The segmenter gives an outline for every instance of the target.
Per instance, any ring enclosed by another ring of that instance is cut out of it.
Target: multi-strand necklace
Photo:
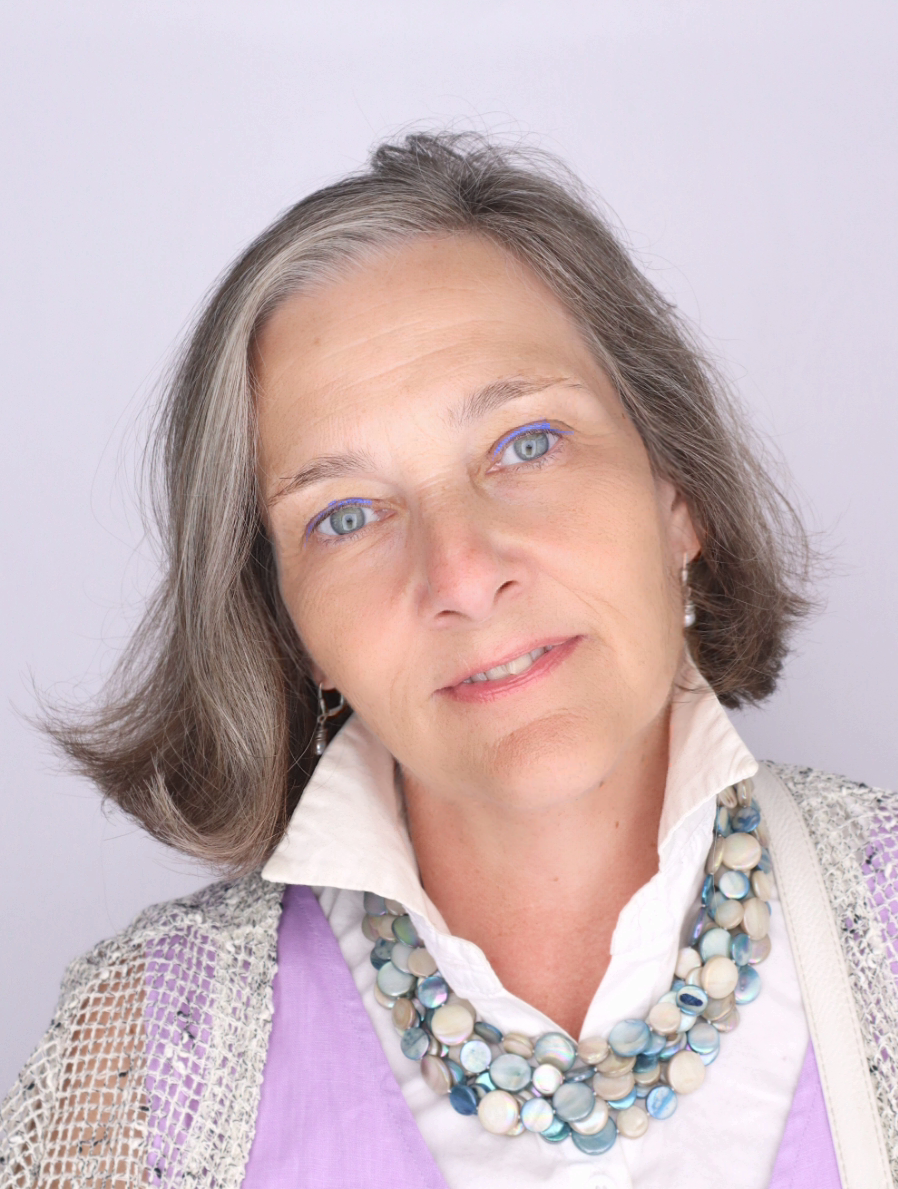
[[[610,1149],[619,1134],[635,1139],[645,1133],[651,1121],[667,1119],[675,1112],[679,1095],[695,1092],[704,1081],[706,1068],[718,1057],[721,1036],[739,1026],[739,1008],[757,998],[762,983],[755,967],[768,956],[772,877],[766,834],[749,779],[726,789],[718,798],[713,841],[706,865],[699,913],[679,954],[671,987],[643,1018],[621,1019],[606,1036],[575,1041],[560,1031],[530,1037],[518,1032],[504,1032],[479,1018],[471,1003],[455,995],[417,934],[402,904],[366,892],[363,932],[374,943],[370,959],[377,970],[375,997],[391,1013],[404,1055],[420,1063],[423,1080],[463,1115],[476,1115],[487,1132],[513,1137],[530,1130],[552,1144],[570,1138],[582,1152],[599,1155]]]

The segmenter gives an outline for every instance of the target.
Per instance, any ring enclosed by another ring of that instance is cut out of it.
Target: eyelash
[[[509,469],[538,469],[548,464],[558,445],[559,441],[571,431],[554,428],[546,420],[522,426],[503,437],[490,453],[494,462],[501,457],[507,448],[522,438],[540,433],[544,433],[555,438],[543,455],[531,460],[520,459]],[[306,541],[316,535],[319,542],[327,546],[339,544],[343,539],[356,537],[361,530],[347,534],[337,534],[330,536],[314,533],[321,523],[341,508],[351,506],[372,507],[373,501],[368,499],[348,498],[330,503],[314,517],[308,525],[305,534]]]

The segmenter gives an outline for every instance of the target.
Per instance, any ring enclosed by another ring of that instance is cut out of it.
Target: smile
[[[508,676],[516,676],[525,672],[543,655],[552,649],[553,645],[545,645],[532,650],[506,663],[475,674],[465,680],[460,684],[469,684],[477,682],[483,682],[496,681]]]

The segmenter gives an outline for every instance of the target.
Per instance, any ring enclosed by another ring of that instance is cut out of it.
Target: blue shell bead
[[[486,1092],[494,1090],[498,1088],[491,1078],[489,1071],[484,1071],[475,1078],[474,1085],[481,1088]]]
[[[400,1042],[403,1054],[409,1059],[419,1061],[427,1054],[430,1042],[430,1037],[421,1027],[413,1027],[403,1033]]]
[[[754,1001],[759,995],[761,988],[761,979],[756,969],[749,965],[740,968],[739,977],[734,994],[737,1005],[743,1005]]]
[[[750,806],[739,808],[731,818],[731,824],[734,831],[749,833],[757,828],[761,820],[761,813],[756,803],[752,802]]]
[[[645,1046],[649,1043],[651,1031],[645,1021],[638,1019],[625,1019],[614,1025],[608,1036],[608,1042],[611,1048],[617,1055],[625,1058],[635,1056],[644,1050]]]
[[[528,1061],[521,1057],[510,1053],[503,1053],[492,1061],[489,1068],[489,1075],[497,1088],[511,1092],[518,1092],[530,1084],[532,1069]]]
[[[371,962],[375,969],[379,969],[390,961],[394,942],[382,938],[378,938],[371,952],[370,958]]]
[[[732,940],[730,957],[739,967],[744,966],[748,964],[750,960],[752,949],[751,939],[744,933],[738,933]]]
[[[761,855],[756,868],[766,874],[770,874],[772,870],[772,863],[770,854],[767,848],[762,847]]]
[[[469,1040],[462,1045],[459,1056],[460,1063],[464,1070],[475,1075],[483,1072],[489,1068],[493,1058],[491,1048],[484,1040],[477,1038]]]
[[[555,1065],[563,1072],[567,1072],[573,1065],[577,1054],[576,1046],[564,1033],[550,1032],[540,1036],[534,1044],[534,1055],[539,1063],[547,1063]]]
[[[708,925],[712,923],[710,918],[703,909],[697,916],[689,932],[689,945],[698,940]]]
[[[583,1082],[590,1081],[595,1075],[596,1071],[594,1067],[589,1065],[576,1065],[564,1074],[564,1082]]]
[[[490,1024],[480,1021],[474,1024],[474,1031],[477,1036],[488,1043],[495,1044],[500,1044],[503,1038],[502,1032],[496,1027]]]
[[[587,1117],[595,1107],[595,1095],[591,1087],[581,1082],[566,1083],[562,1084],[552,1097],[552,1105],[558,1118],[568,1123],[576,1122]]]
[[[466,1072],[461,1065],[447,1056],[442,1058],[448,1068],[456,1085],[463,1083],[465,1080]]]
[[[721,892],[729,899],[744,899],[750,892],[750,881],[744,872],[733,870],[725,870],[718,880],[718,886]]]
[[[671,991],[667,993],[673,997],[670,1001],[675,1001],[676,994],[682,987],[686,985],[685,980],[676,977],[672,982],[671,987]]]
[[[667,1086],[661,1085],[653,1088],[646,1099],[646,1110],[651,1117],[660,1120],[667,1119],[675,1112],[677,1105],[677,1093]]]
[[[393,923],[392,929],[396,939],[411,946],[417,946],[421,944],[416,931],[408,915],[405,914],[396,918]]]
[[[600,1131],[593,1135],[583,1135],[575,1131],[572,1134],[573,1143],[582,1153],[590,1155],[602,1155],[613,1147],[617,1137],[617,1128],[614,1120],[609,1118],[608,1122]]]
[[[363,898],[365,911],[368,915],[375,916],[380,916],[387,915],[387,909],[384,897],[366,891]]]
[[[634,1092],[638,1100],[645,1099],[652,1088],[651,1086],[636,1085]]]
[[[569,1125],[560,1119],[556,1119],[554,1123],[546,1130],[540,1133],[541,1138],[551,1143],[558,1143],[563,1141],[571,1135],[571,1129]]]
[[[435,1008],[444,1004],[448,999],[450,990],[444,978],[439,973],[418,981],[417,997],[426,1008]]]
[[[680,1010],[688,1015],[695,1016],[699,1015],[707,1005],[709,997],[702,987],[686,985],[677,992],[676,1003]]]
[[[628,1095],[621,1099],[617,1100],[609,1100],[608,1103],[609,1108],[620,1110],[626,1109],[636,1101],[637,1096],[635,1087]]]
[[[703,962],[707,962],[711,958],[717,956],[730,957],[731,936],[728,930],[716,926],[702,935],[699,940],[698,949]]]
[[[644,1052],[637,1056],[633,1071],[634,1074],[641,1073],[647,1073],[654,1069],[658,1064],[658,1059],[657,1055]]]
[[[708,915],[713,918],[720,905],[725,902],[727,898],[719,890],[715,890],[708,901],[707,908]]]
[[[653,1031],[651,1032],[650,1039],[643,1051],[642,1057],[648,1060],[656,1058],[668,1044],[668,1038],[661,1034]],[[636,1059],[638,1064],[639,1058]]]
[[[685,1033],[679,1032],[665,1047],[659,1055],[659,1060],[668,1060],[686,1046],[687,1041],[687,1037]]]
[[[459,1114],[469,1116],[477,1114],[478,1104],[478,1096],[471,1087],[459,1084],[450,1089],[449,1098],[450,1103]]]
[[[720,1047],[720,1034],[711,1024],[703,1020],[697,1022],[688,1034],[687,1039],[688,1047],[701,1056],[713,1054],[716,1056]]]
[[[731,833],[730,814],[728,809],[724,806],[720,806],[717,811],[715,822],[715,827],[716,831],[720,836],[725,837]]]
[[[702,886],[701,897],[701,904],[707,907],[709,903],[710,899],[714,892],[714,880],[713,875],[708,874],[705,878]]]

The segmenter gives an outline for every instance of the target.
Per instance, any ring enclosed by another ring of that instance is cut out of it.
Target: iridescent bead
[[[454,1084],[459,1084],[465,1081],[466,1072],[460,1064],[447,1056],[443,1058],[452,1075]]]
[[[678,992],[676,1002],[681,1011],[690,1016],[696,1016],[702,1012],[707,1004],[709,996],[701,987],[685,986]]]
[[[544,1096],[551,1097],[564,1081],[564,1075],[558,1067],[547,1063],[544,1063],[536,1066],[532,1074],[532,1083],[535,1089]]]
[[[679,1094],[689,1094],[698,1089],[705,1079],[705,1066],[697,1052],[685,1049],[673,1057],[669,1064],[667,1072],[667,1080],[671,1088]]]
[[[735,814],[731,816],[731,822],[734,830],[748,833],[754,831],[760,823],[761,815],[757,805],[753,803],[749,806],[740,807]]]
[[[420,1061],[428,1052],[430,1037],[421,1027],[412,1027],[402,1035],[400,1043],[403,1054],[409,1059]]]
[[[736,1029],[740,1022],[740,1015],[738,1007],[734,1007],[728,1014],[720,1019],[713,1021],[713,1026],[720,1032],[730,1032]]]
[[[401,902],[386,897],[384,901],[385,903],[387,912],[394,916],[399,916],[405,913],[405,909]]]
[[[677,1105],[677,1097],[676,1092],[666,1085],[658,1085],[650,1092],[645,1101],[648,1114],[652,1117],[660,1120],[669,1118],[675,1112]]]
[[[380,1005],[388,1010],[392,1010],[398,998],[394,996],[389,996],[384,993],[375,981],[373,990],[375,999]]]
[[[671,1040],[659,1055],[659,1060],[666,1061],[685,1047],[687,1042],[687,1038],[685,1033],[679,1032]],[[694,1019],[694,1017],[689,1018]]]
[[[391,1012],[393,1026],[401,1033],[419,1024],[419,1015],[411,1001],[404,997],[396,1000]]]
[[[707,1020],[712,1021],[722,1018],[735,1006],[735,999],[733,993],[720,999],[709,999],[708,1003],[701,1015]]]
[[[753,787],[753,781],[750,777],[738,782],[733,787],[737,796],[737,802],[740,807],[744,807],[750,805],[752,801]]]
[[[572,1066],[576,1055],[576,1045],[566,1035],[556,1032],[544,1033],[534,1044],[534,1055],[539,1063],[546,1062],[557,1065],[564,1073]]]
[[[412,973],[408,964],[409,957],[414,952],[413,948],[405,943],[395,942],[392,946],[389,957],[394,966],[405,973]]]
[[[473,1031],[474,1023],[474,1018],[469,1009],[460,1004],[447,1004],[436,1009],[430,1023],[430,1028],[433,1034],[438,1040],[447,1045],[461,1044],[468,1040]]]
[[[503,1034],[497,1027],[479,1020],[474,1027],[475,1034],[489,1044],[500,1044],[503,1040]]]
[[[750,897],[745,903],[745,908],[742,925],[744,932],[754,941],[760,940],[768,935],[770,920],[770,911],[766,902],[755,897]]]
[[[377,935],[388,940],[396,940],[392,927],[395,919],[392,915],[387,914],[382,916],[372,916],[369,918]]]
[[[693,1051],[701,1055],[718,1052],[720,1046],[720,1035],[711,1023],[702,1020],[698,1022],[690,1032],[687,1041],[688,1047]]]
[[[440,974],[435,974],[418,982],[417,991],[417,997],[426,1008],[436,1008],[446,1003],[449,997],[449,988],[444,978]]]
[[[590,1065],[595,1065],[606,1057],[609,1051],[609,1044],[605,1038],[599,1037],[581,1040],[576,1048],[579,1058]]]
[[[563,1075],[565,1082],[583,1082],[591,1080],[596,1071],[594,1067],[584,1064],[575,1064],[567,1073]]]
[[[752,942],[752,950],[750,960],[750,964],[753,966],[760,964],[769,956],[771,949],[771,942],[769,936],[765,936],[759,940]]]
[[[617,1128],[620,1135],[632,1139],[639,1138],[648,1130],[649,1120],[647,1113],[643,1108],[632,1105],[620,1112],[617,1121]]]
[[[422,1075],[425,1082],[434,1093],[441,1095],[446,1095],[450,1093],[454,1080],[446,1063],[440,1057],[427,1054],[423,1058],[421,1064]]]
[[[712,875],[708,874],[704,879],[701,891],[701,902],[706,908],[714,890],[714,880]]]
[[[723,864],[732,870],[747,871],[754,869],[760,857],[761,849],[760,843],[753,835],[742,832],[732,833],[726,838],[723,855]]]
[[[497,1089],[486,1094],[481,1100],[477,1109],[480,1121],[485,1130],[493,1134],[506,1135],[515,1127],[519,1118],[519,1106],[513,1095],[501,1089]]]
[[[379,969],[388,963],[391,959],[393,947],[395,943],[378,937],[370,954],[370,960],[375,969]]]
[[[626,1109],[635,1103],[637,1097],[635,1086],[632,1091],[622,1099],[612,1100],[607,1101],[610,1108],[621,1111]]]
[[[772,863],[770,853],[766,846],[762,846],[761,855],[757,864],[757,869],[766,874],[772,873]]]
[[[595,1104],[595,1094],[590,1086],[582,1082],[566,1082],[553,1094],[552,1105],[558,1117],[569,1123],[586,1118],[591,1112]]]
[[[617,1023],[611,1030],[608,1037],[609,1044],[612,1050],[621,1057],[627,1057],[634,1056],[641,1052],[649,1040],[650,1029],[642,1019],[625,1019]]]
[[[641,1056],[648,1058],[657,1057],[666,1046],[668,1042],[667,1037],[655,1031],[652,1031],[649,1042]]]
[[[724,841],[721,837],[716,836],[708,856],[705,869],[708,874],[714,875],[720,867],[722,860]]]
[[[423,947],[415,947],[409,956],[407,964],[409,971],[419,978],[426,979],[437,972],[437,965],[435,960],[429,952]]]
[[[720,890],[727,898],[742,900],[750,893],[750,882],[744,872],[727,869],[718,877],[718,886]]]
[[[396,939],[411,946],[416,946],[421,942],[410,918],[406,913],[393,919],[392,930]]]
[[[479,1038],[469,1040],[462,1045],[459,1056],[459,1062],[464,1070],[473,1074],[481,1073],[489,1068],[493,1058],[490,1046],[483,1040]]]
[[[478,1113],[478,1097],[476,1093],[471,1087],[464,1085],[456,1085],[450,1090],[449,1097],[450,1103],[459,1114],[470,1116]]]
[[[718,835],[725,837],[729,835],[730,831],[730,811],[724,806],[720,806],[717,811],[715,822],[715,829]]]
[[[720,927],[726,930],[732,930],[740,925],[743,915],[743,901],[736,899],[722,898],[722,902],[715,911],[714,916],[715,923]]]
[[[497,1089],[488,1071],[485,1071],[476,1077],[473,1084],[475,1088],[479,1087],[482,1091],[487,1092]]]
[[[601,1155],[608,1151],[614,1144],[617,1137],[617,1128],[614,1120],[609,1118],[604,1127],[595,1134],[583,1134],[575,1130],[571,1132],[571,1137],[575,1146],[586,1155]]]
[[[537,1133],[543,1133],[552,1125],[555,1119],[555,1115],[551,1105],[545,1098],[533,1098],[523,1104],[520,1113],[521,1121],[527,1130]]]
[[[490,1078],[499,1089],[513,1092],[521,1090],[530,1084],[532,1072],[530,1065],[525,1059],[514,1054],[504,1053],[492,1060],[489,1069]]]
[[[390,961],[378,969],[376,980],[378,986],[385,995],[397,998],[409,994],[415,987],[415,977],[396,968]]]
[[[501,1044],[504,1051],[515,1054],[529,1060],[533,1055],[534,1046],[532,1040],[523,1034],[515,1032],[509,1032],[502,1037]]]
[[[373,943],[379,938],[379,933],[375,926],[375,922],[376,918],[366,914],[362,921],[362,931],[364,936]]]
[[[733,938],[731,949],[731,957],[736,964],[741,967],[746,965],[750,959],[752,948],[752,941],[746,934],[741,932]]]
[[[602,1098],[595,1098],[593,1108],[585,1118],[575,1121],[571,1125],[573,1130],[583,1135],[595,1135],[604,1128],[609,1118],[609,1110],[608,1105]]]
[[[694,943],[711,923],[711,919],[703,908],[698,914],[689,932],[688,937],[690,943]]]
[[[381,916],[387,913],[387,907],[384,898],[373,893],[366,892],[363,897],[363,901],[365,912],[372,916]]]
[[[651,1087],[660,1079],[661,1067],[660,1061],[654,1060],[652,1064],[639,1068],[634,1069],[633,1074],[637,1087]]]
[[[735,788],[730,785],[717,796],[718,804],[723,805],[730,809],[736,808],[738,804],[738,800]]]
[[[550,1143],[559,1143],[564,1141],[572,1134],[570,1125],[561,1120],[556,1118],[550,1127],[541,1133],[541,1138]]]
[[[734,992],[735,1000],[738,1005],[744,1005],[754,1001],[759,995],[761,988],[761,980],[759,974],[751,965],[741,967],[737,985]]]
[[[718,926],[707,931],[699,941],[699,951],[702,960],[705,964],[712,958],[717,956],[724,957],[729,957],[731,940],[730,933],[725,929]]]

